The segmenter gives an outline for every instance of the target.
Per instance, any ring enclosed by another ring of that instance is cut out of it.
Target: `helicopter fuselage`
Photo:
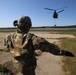
[[[53,18],[58,18],[58,15],[56,11],[54,11],[53,16]]]

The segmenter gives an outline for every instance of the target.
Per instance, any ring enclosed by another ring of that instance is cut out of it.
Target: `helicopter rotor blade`
[[[52,14],[51,12],[47,12],[47,13]]]
[[[57,9],[58,10],[69,7],[67,6]]]
[[[56,13],[59,13],[63,11],[64,11],[64,9],[58,12]]]
[[[54,9],[46,8],[44,9],[54,11]]]

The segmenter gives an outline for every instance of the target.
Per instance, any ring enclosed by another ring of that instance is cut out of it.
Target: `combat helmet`
[[[22,16],[20,17],[16,20],[13,22],[13,25],[18,27],[20,29],[25,27],[29,27],[29,29],[32,25],[32,24],[31,20],[29,16]]]

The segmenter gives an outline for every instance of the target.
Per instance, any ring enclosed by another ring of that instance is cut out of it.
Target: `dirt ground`
[[[41,53],[41,55],[37,57],[37,62],[36,75],[66,75],[66,74],[63,70],[62,64],[63,66],[62,60],[63,56],[56,56],[52,54],[46,52],[42,52],[44,53]],[[52,43],[59,44],[60,44],[58,39],[56,38],[76,38],[72,35],[66,35],[56,34],[52,34],[48,32],[31,32],[34,33],[36,35],[44,38],[48,41]],[[12,58],[10,54],[5,52],[0,52],[0,64],[2,64],[6,62],[7,61],[11,60],[11,58]],[[4,49],[5,48],[3,42],[4,37],[10,33],[0,33],[0,49]],[[19,73],[18,73],[17,75],[23,75]]]

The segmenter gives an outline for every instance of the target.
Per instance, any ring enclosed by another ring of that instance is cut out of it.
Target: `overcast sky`
[[[76,0],[0,0],[0,27],[13,27],[13,21],[19,17],[19,16],[26,15],[30,17],[32,21],[33,27],[44,26],[54,26],[56,22],[57,27],[58,26],[69,25],[76,25]],[[59,8],[65,7],[66,5],[67,7],[68,8],[64,8],[64,11],[60,13],[59,12],[59,17],[58,19],[54,19],[52,15],[53,15],[53,11],[43,9],[46,8],[55,9],[59,9],[57,11],[63,10]]]

